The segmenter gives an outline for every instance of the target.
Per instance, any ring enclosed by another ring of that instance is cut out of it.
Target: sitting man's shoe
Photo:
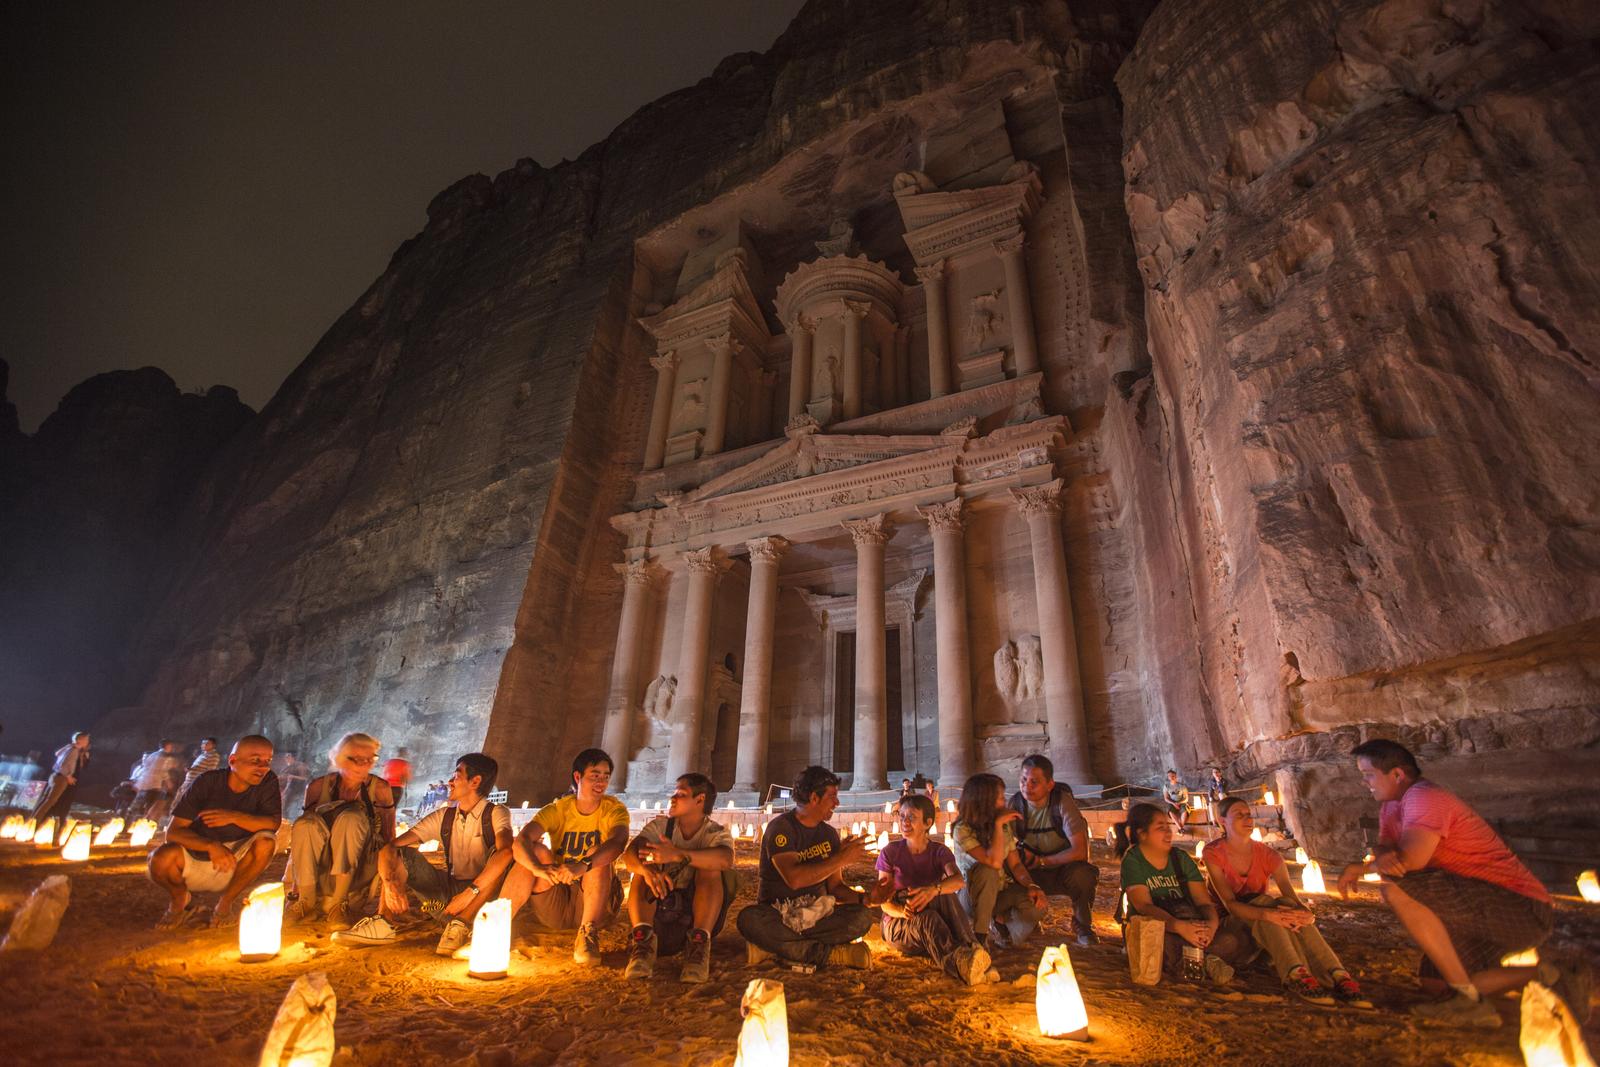
[[[599,943],[599,926],[593,923],[585,923],[579,926],[574,942],[573,957],[575,962],[582,964],[597,964],[601,962]]]
[[[753,966],[761,964],[773,959],[774,953],[759,947],[755,943],[747,941],[747,966]]]
[[[1004,924],[997,921],[991,923],[987,939],[987,949],[991,954],[1011,947],[1013,942],[1010,929]]]
[[[453,957],[457,951],[470,942],[471,932],[470,927],[461,919],[452,917],[446,924],[437,943],[435,951],[438,956]]]
[[[863,942],[852,942],[847,944],[834,946],[831,950],[828,959],[829,966],[841,966],[859,969],[870,969],[872,960],[870,948]]]
[[[1204,969],[1207,979],[1213,984],[1219,986],[1227,986],[1233,980],[1235,973],[1234,968],[1219,957],[1208,953],[1204,958]]]
[[[1075,936],[1075,941],[1078,946],[1086,948],[1097,944],[1097,937],[1090,928],[1079,926],[1076,931]]]
[[[350,928],[348,902],[340,902],[329,907],[323,917],[326,925],[332,930],[342,930]]]
[[[1334,979],[1332,992],[1335,999],[1344,1006],[1360,1010],[1370,1011],[1375,1009],[1373,1003],[1365,997],[1358,983],[1348,975]]]
[[[991,960],[986,950],[980,945],[975,944],[961,947],[955,954],[955,962],[959,978],[968,986],[974,986],[987,982],[987,975],[991,967]]]
[[[684,948],[684,960],[680,976],[681,981],[688,983],[701,983],[709,980],[709,964],[710,942],[708,932],[696,929],[691,931]]]
[[[380,916],[369,916],[361,919],[350,928],[335,931],[332,935],[333,941],[343,944],[362,946],[376,946],[393,944],[397,939],[397,932],[389,922]]]
[[[1446,1025],[1491,1029],[1500,1027],[1502,1023],[1500,1016],[1488,1002],[1480,998],[1476,1000],[1456,991],[1446,1000],[1413,1004],[1410,1009],[1411,1014],[1421,1019]]]
[[[316,903],[301,897],[288,903],[285,912],[285,921],[292,924],[309,924],[314,923],[320,919],[320,910]]]
[[[634,928],[629,937],[628,959],[625,968],[624,976],[628,979],[646,979],[652,976],[657,955],[658,943],[652,927],[641,925]]]
[[[1285,990],[1304,1003],[1322,1007],[1333,1007],[1336,1003],[1335,998],[1309,970],[1300,968],[1297,974],[1292,974],[1284,983]]]

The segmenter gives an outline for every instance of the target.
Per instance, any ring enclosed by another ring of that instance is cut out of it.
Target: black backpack
[[[447,877],[453,878],[451,855],[451,839],[454,825],[459,815],[459,809],[455,808],[441,820],[440,837]],[[487,858],[497,851],[492,816],[496,806],[492,801],[485,801],[486,806],[482,814],[480,823]]]
[[[1072,794],[1070,787],[1064,783],[1058,782],[1053,785],[1047,807],[1053,831],[1071,843],[1071,834],[1067,832],[1061,812],[1060,800],[1063,795],[1070,798]],[[1018,829],[1018,839],[1025,839],[1028,833],[1038,833],[1043,831],[1028,831],[1026,822],[1028,814],[1027,802],[1019,790],[1011,796],[1008,806],[1022,816],[1022,824]]]

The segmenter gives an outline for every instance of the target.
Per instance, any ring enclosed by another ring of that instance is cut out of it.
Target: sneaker
[[[1502,1023],[1500,1016],[1488,1002],[1482,999],[1474,1000],[1456,991],[1448,999],[1415,1004],[1410,1007],[1411,1014],[1421,1019],[1446,1025],[1492,1029],[1500,1027]]]
[[[1079,947],[1086,948],[1093,946],[1097,943],[1097,938],[1093,931],[1085,927],[1079,926],[1075,935],[1075,942]]]
[[[747,941],[747,966],[756,966],[773,959],[774,953],[759,947],[755,944]]]
[[[709,980],[709,962],[710,940],[706,930],[692,930],[684,948],[684,960],[680,976],[682,981],[688,983],[700,983]]]
[[[348,929],[341,929],[334,932],[331,938],[337,943],[361,946],[373,946],[393,944],[397,939],[397,932],[387,920],[380,916],[369,916],[361,919]]]
[[[831,949],[828,959],[829,966],[841,966],[859,969],[871,969],[871,951],[864,942],[852,942],[835,946]]]
[[[986,950],[980,945],[968,945],[958,950],[955,956],[955,960],[958,976],[968,987],[984,983],[991,968],[991,960]]]
[[[1283,982],[1285,990],[1302,1002],[1322,1007],[1333,1007],[1336,1003],[1335,998],[1312,973],[1302,968],[1290,976]]]
[[[645,979],[651,977],[657,956],[657,940],[652,927],[641,925],[634,928],[629,938],[628,957],[624,974],[626,979]]]
[[[1375,1010],[1373,1003],[1364,996],[1358,983],[1348,975],[1344,975],[1333,982],[1332,992],[1335,999],[1344,1006],[1360,1010],[1368,1011]]]
[[[601,962],[599,943],[599,926],[593,923],[585,923],[579,926],[574,942],[573,955],[574,961],[581,964],[597,964]]]
[[[323,916],[325,924],[332,930],[344,930],[352,927],[349,919],[347,902],[340,902],[329,907]]]
[[[998,922],[992,922],[989,929],[986,947],[991,954],[1010,948],[1012,944],[1011,932],[1007,926]]]
[[[1204,969],[1207,979],[1213,984],[1219,986],[1226,986],[1233,980],[1235,972],[1233,967],[1215,955],[1207,954],[1204,958]]]
[[[470,942],[471,930],[465,921],[452,917],[446,924],[437,943],[435,951],[438,956],[453,957],[457,951]]]
[[[320,910],[315,903],[302,897],[290,902],[285,910],[285,919],[287,923],[303,925],[315,923],[320,917]]]

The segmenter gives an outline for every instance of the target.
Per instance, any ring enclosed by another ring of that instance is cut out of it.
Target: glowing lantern
[[[281,932],[285,898],[285,887],[282,881],[260,885],[250,892],[239,916],[239,949],[241,962],[261,962],[275,957],[281,949]]]
[[[1275,793],[1269,789],[1264,791],[1263,802],[1266,806],[1275,806],[1276,802]]]
[[[1302,891],[1311,894],[1325,894],[1327,890],[1323,874],[1318,862],[1313,860],[1306,863],[1302,872]]]
[[[32,838],[32,842],[36,847],[45,848],[54,847],[55,821],[52,817],[38,827]]]
[[[1587,902],[1594,903],[1600,903],[1600,881],[1594,869],[1583,871],[1577,878],[1577,888],[1582,899]]]
[[[892,800],[884,803],[884,814],[888,815],[892,814],[893,808]]]
[[[115,839],[122,831],[124,827],[124,820],[120,817],[115,817],[109,822],[102,826],[94,838],[93,844],[97,847],[105,847],[113,844]]]
[[[740,1008],[743,1019],[734,1067],[788,1067],[789,1060],[786,1004],[782,982],[753,978],[742,997]]]
[[[75,862],[87,861],[90,856],[91,828],[88,824],[78,823],[68,837],[67,843],[63,848],[61,852],[63,859]]]
[[[734,801],[730,799],[727,804],[726,807],[730,810],[734,809],[735,807]]]
[[[889,841],[889,836],[887,832],[882,832],[877,837],[873,847],[873,851],[880,851],[888,845]]]
[[[1036,1012],[1039,1031],[1043,1036],[1082,1041],[1089,1039],[1086,1010],[1066,945],[1045,948],[1038,967],[1036,989]]]
[[[21,822],[14,835],[14,839],[19,842],[26,842],[31,841],[35,831],[35,823],[33,819],[29,818]]]
[[[1309,860],[1308,854],[1304,847],[1297,846],[1295,850],[1295,862],[1302,866],[1306,865]]]
[[[753,840],[756,835],[756,829],[754,823],[750,824],[746,824],[745,833],[746,838]]]
[[[862,829],[861,822],[852,822],[850,829],[850,836],[860,836]]]
[[[142,819],[135,822],[130,830],[128,844],[135,848],[141,848],[149,844],[155,833],[157,826],[152,820]]]
[[[1204,796],[1195,795],[1191,797],[1191,810],[1196,811],[1200,811],[1205,810],[1206,804]]]
[[[1595,1067],[1595,1061],[1588,1052],[1581,1029],[1568,1005],[1549,988],[1536,981],[1528,984],[1521,993],[1519,1044],[1526,1067]]]
[[[70,838],[72,831],[79,821],[75,818],[67,817],[63,823],[60,836],[64,838]]]
[[[764,813],[767,815],[771,815],[773,812],[773,806],[770,802],[764,806]]]
[[[7,817],[2,825],[0,823],[0,839],[14,839],[17,830],[20,826],[21,820],[19,816],[13,815]]]
[[[1504,955],[1499,962],[1501,967],[1528,967],[1537,966],[1539,962],[1539,954],[1537,948],[1530,948],[1520,952]]]
[[[439,839],[431,839],[418,846],[418,853],[429,853],[438,851],[440,844]]]
[[[487,903],[478,912],[474,921],[469,957],[468,975],[483,980],[505,979],[508,970],[511,934],[511,900],[501,898]]]
[[[1259,827],[1254,827],[1250,834],[1250,840],[1258,842],[1262,842],[1263,838],[1262,833]]]
[[[947,803],[947,813],[954,815],[957,811],[957,804],[955,800],[949,800]]]
[[[868,823],[868,831],[869,836],[876,836],[878,832],[875,820]]]

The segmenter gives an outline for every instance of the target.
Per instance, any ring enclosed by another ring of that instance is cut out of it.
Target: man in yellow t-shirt
[[[552,930],[578,929],[574,947],[574,961],[589,964],[600,963],[599,931],[616,916],[621,900],[621,883],[613,877],[612,866],[627,844],[630,823],[627,808],[615,798],[606,794],[613,768],[611,757],[600,748],[581,751],[572,763],[572,793],[544,806],[523,829],[513,844],[514,864],[499,895],[512,902],[513,915],[529,900],[536,923]]]

